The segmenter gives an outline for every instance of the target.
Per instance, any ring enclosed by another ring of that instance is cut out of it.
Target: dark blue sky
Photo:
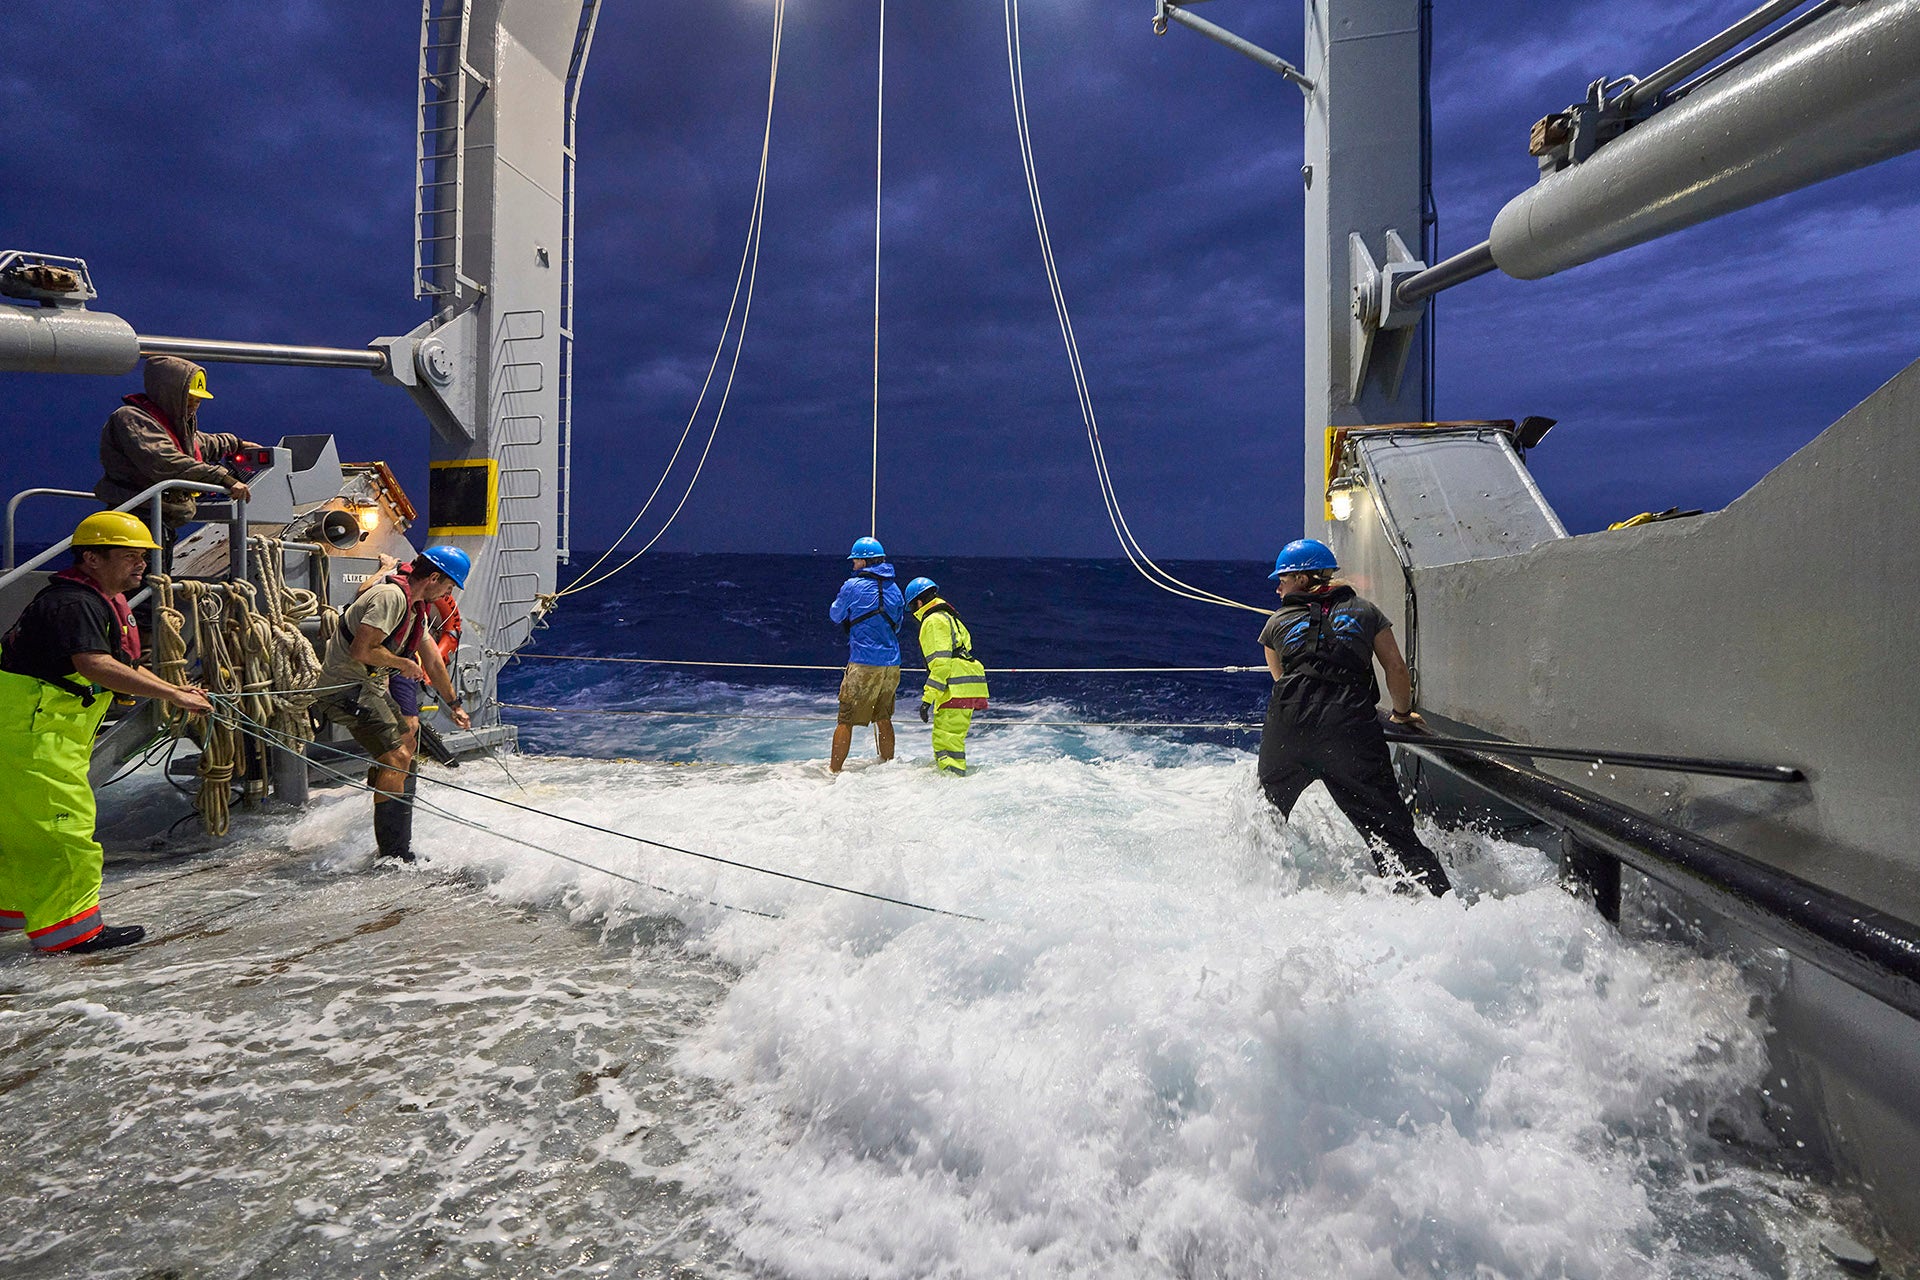
[[[11,4],[0,92],[0,245],[87,257],[108,308],[148,333],[355,345],[419,322],[409,285],[417,5],[102,2]],[[1028,0],[1023,9],[1029,112],[1054,243],[1120,496],[1137,537],[1157,557],[1259,557],[1298,533],[1302,323],[1299,93],[1277,77],[1189,32],[1152,37],[1148,0]],[[1920,162],[1908,157],[1540,283],[1486,277],[1441,298],[1437,411],[1444,417],[1556,416],[1563,423],[1531,460],[1548,497],[1575,531],[1653,507],[1723,505],[1911,359],[1910,282],[1896,266],[1920,229]],[[1045,285],[1020,171],[998,3],[894,3],[888,10],[880,531],[898,552],[1115,555]],[[719,336],[752,202],[771,37],[770,0],[609,2],[583,91],[579,183],[576,543],[598,546],[626,523],[678,439]],[[788,7],[759,284],[735,393],[706,472],[663,550],[834,550],[865,528],[868,496],[875,5],[868,0],[796,0]],[[1504,200],[1534,180],[1526,129],[1603,74],[1644,73],[1746,11],[1752,2],[1443,0],[1436,7],[1436,170],[1443,253],[1479,241]],[[349,458],[387,457],[422,498],[427,427],[400,393],[357,373],[216,367],[207,427],[256,436],[333,430]],[[136,380],[2,376],[8,485],[92,486],[98,425]],[[1228,0],[1206,14],[1291,57],[1300,51],[1300,6]]]

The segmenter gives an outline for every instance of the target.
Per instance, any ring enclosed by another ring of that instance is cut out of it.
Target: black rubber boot
[[[411,864],[416,859],[410,847],[412,810],[408,801],[397,799],[377,799],[374,808],[374,828],[378,857],[397,859]]]
[[[84,954],[108,950],[135,944],[143,940],[146,934],[144,927],[137,925],[122,926],[106,926],[89,939],[66,949],[60,954]]]

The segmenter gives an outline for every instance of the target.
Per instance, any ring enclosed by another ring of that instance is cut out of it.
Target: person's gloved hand
[[[930,703],[922,702],[919,707],[919,716],[923,723],[929,723],[930,721],[932,708]]]

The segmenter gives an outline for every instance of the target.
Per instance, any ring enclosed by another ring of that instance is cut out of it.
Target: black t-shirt
[[[119,642],[120,623],[112,607],[97,591],[80,583],[54,579],[32,601],[0,644],[0,670],[45,680],[73,682],[76,670],[71,657],[76,654],[106,653],[124,662],[129,657]]]

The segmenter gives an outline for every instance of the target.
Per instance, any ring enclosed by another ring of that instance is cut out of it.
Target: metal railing
[[[0,573],[14,569],[16,544],[15,539],[16,515],[19,505],[27,498],[37,496],[58,496],[82,498],[92,501],[98,501],[94,492],[52,488],[32,488],[17,493],[7,503],[4,520],[4,561],[0,563]]]
[[[156,484],[111,510],[132,512],[143,504],[148,505],[148,527],[156,543],[164,543],[163,498],[169,492],[186,492],[227,497],[227,491],[220,486],[180,480],[168,480]],[[72,548],[72,536],[63,539],[24,564],[11,566],[13,512],[20,500],[35,493],[72,493],[76,491],[46,490],[28,490],[14,496],[8,507],[7,524],[8,570],[0,575],[0,591]],[[245,527],[245,500],[233,498],[229,540],[230,572],[235,579],[246,579],[248,572]],[[160,573],[162,552],[157,549],[149,554],[149,572]]]
[[[1920,927],[1727,847],[1526,766],[1484,755],[1440,751],[1403,738],[1396,744],[1562,832],[1575,854],[1611,865],[1610,901],[1596,903],[1607,918],[1618,920],[1618,864],[1675,889],[1910,1017],[1920,1017]]]

